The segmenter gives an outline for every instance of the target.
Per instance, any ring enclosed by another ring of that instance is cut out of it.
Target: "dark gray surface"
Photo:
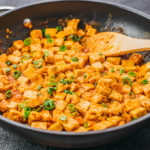
[[[133,135],[127,138],[126,139],[110,145],[94,148],[88,149],[91,150],[91,149],[98,150],[150,150],[150,121],[145,125],[146,126],[139,131],[138,131]],[[52,150],[56,149],[55,150],[58,148],[53,148],[45,146],[40,145],[35,143],[33,143],[22,138],[17,136],[15,136],[7,132],[0,128],[0,150]],[[137,9],[145,12],[146,13],[150,14],[150,0],[107,0],[105,1],[109,1],[123,4]],[[34,2],[39,2],[43,0],[0,0],[0,6],[20,6],[24,4],[28,4]]]

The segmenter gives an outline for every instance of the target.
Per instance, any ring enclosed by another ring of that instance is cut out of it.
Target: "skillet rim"
[[[84,136],[89,135],[102,134],[106,134],[110,132],[113,132],[125,129],[125,128],[132,127],[137,124],[146,121],[149,117],[150,119],[150,113],[149,113],[138,119],[131,122],[125,124],[121,126],[113,127],[107,129],[94,131],[80,132],[75,132],[57,131],[53,131],[40,129],[29,126],[15,121],[11,120],[0,115],[0,122],[3,122],[9,124],[10,126],[22,128],[22,129],[30,131],[38,132],[46,134],[62,135],[67,136]],[[5,15],[9,14],[21,9],[38,5],[49,3],[56,3],[71,2],[69,3],[76,2],[82,2],[95,3],[99,3],[113,7],[119,8],[128,12],[133,13],[146,19],[150,20],[150,15],[147,14],[143,12],[136,9],[113,2],[107,2],[103,0],[77,0],[79,1],[73,0],[52,0],[50,1],[34,2],[29,4],[18,7],[12,10],[10,10],[1,14],[0,17],[5,17]]]

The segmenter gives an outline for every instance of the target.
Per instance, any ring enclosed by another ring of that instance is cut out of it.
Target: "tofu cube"
[[[13,46],[15,49],[20,50],[24,45],[24,44],[22,40],[18,40],[13,42]]]
[[[76,107],[80,113],[81,112],[83,114],[87,113],[85,112],[88,111],[89,108],[91,103],[88,101],[84,100],[80,100],[80,101],[76,106]]]
[[[101,94],[105,96],[109,96],[111,92],[111,88],[104,86],[99,86],[98,89],[98,93]]]
[[[48,123],[46,122],[32,122],[31,127],[42,129],[47,129]]]
[[[94,132],[95,131],[98,130],[102,130],[108,128],[112,126],[112,123],[108,121],[102,121],[98,123],[96,123],[93,127]]]
[[[135,81],[132,85],[132,89],[135,94],[142,94],[143,92],[143,87],[141,86],[136,82]]]
[[[64,111],[65,107],[66,109],[67,104],[68,103],[63,100],[58,100],[56,104],[56,109],[60,111]]]
[[[103,63],[105,60],[105,56],[103,55],[94,54],[90,54],[89,58],[90,64],[92,64],[96,62],[100,62]]]
[[[68,120],[66,121],[60,121],[61,124],[66,131],[72,131],[77,128],[79,127],[79,122],[76,120],[72,118],[68,118]]]
[[[50,37],[55,37],[56,33],[57,33],[57,29],[55,28],[46,28],[45,31],[45,35],[50,35]]]
[[[107,101],[107,97],[101,94],[96,94],[94,95],[93,95],[91,99],[92,101],[92,103],[99,104],[103,102],[106,102]]]
[[[135,109],[130,112],[130,114],[133,116],[131,117],[137,118],[141,117],[147,114],[147,113],[146,109],[142,107],[139,107]]]
[[[42,31],[39,29],[35,29],[37,30],[32,30],[30,33],[31,38],[43,38]]]
[[[115,65],[119,65],[121,61],[121,58],[119,57],[107,57],[107,61]]]
[[[109,96],[109,99],[114,100],[120,102],[121,102],[123,98],[122,94],[121,94],[118,92],[114,90],[113,90]]]
[[[26,99],[36,99],[37,97],[37,91],[29,90],[28,90],[24,92],[23,97]]]
[[[57,122],[53,124],[47,129],[49,130],[58,131],[62,131],[63,129],[62,125],[58,122]]]
[[[54,45],[57,46],[62,46],[63,45],[64,39],[58,38],[56,40],[55,38]]]
[[[96,62],[91,65],[95,68],[95,70],[99,72],[103,72],[104,71],[104,67],[100,62]]]
[[[14,64],[15,64],[19,63],[21,58],[17,56],[11,55],[9,55],[8,58],[8,60]]]
[[[144,93],[149,99],[150,97],[150,84],[147,84],[143,86]]]
[[[17,80],[20,85],[23,84],[24,84],[28,83],[29,79],[27,77],[21,76],[17,79]]]
[[[133,61],[135,65],[136,64],[137,65],[141,63],[144,59],[144,58],[141,54],[135,53],[134,53],[130,56],[129,60]]]

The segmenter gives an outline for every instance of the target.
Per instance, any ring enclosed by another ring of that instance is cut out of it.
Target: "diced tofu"
[[[121,91],[123,94],[127,94],[131,92],[131,86],[127,84],[125,85],[123,85]]]
[[[146,63],[144,67],[148,73],[150,70],[150,62],[149,62],[147,63]]]
[[[35,77],[35,72],[36,74],[35,70],[32,65],[28,65],[30,66],[22,73],[28,78],[31,79]]]
[[[43,129],[47,129],[48,123],[46,122],[32,122],[31,127],[33,127]]]
[[[107,121],[111,122],[113,126],[115,126],[119,124],[119,122],[123,119],[121,117],[117,116],[113,116],[109,118],[108,117]]]
[[[105,96],[109,96],[111,92],[111,88],[109,88],[105,86],[102,86],[98,87],[98,93],[99,93]]]
[[[8,60],[14,64],[15,64],[19,63],[21,58],[17,56],[11,55],[9,55],[8,58]]]
[[[61,31],[57,33],[56,36],[58,38],[62,38],[62,40],[65,36],[65,35],[64,31]]]
[[[0,93],[0,101],[6,99],[6,96],[4,94]]]
[[[71,34],[75,34],[77,31],[78,24],[80,20],[78,19],[71,19],[73,20],[69,20],[67,23],[67,27],[64,28],[64,32],[66,36]]]
[[[86,84],[82,84],[82,86],[85,90],[86,91],[96,88],[95,87],[94,85],[89,83],[84,83]]]
[[[58,38],[56,39],[55,40],[54,45],[57,46],[62,46],[64,41],[64,39]]]
[[[90,102],[85,100],[81,100],[76,106],[76,107],[80,113],[81,112],[83,114],[85,114],[87,110],[88,110],[90,106]]]
[[[23,41],[21,40],[17,40],[19,41],[14,41],[13,43],[13,47],[16,49],[20,50],[24,45]]]
[[[86,56],[80,57],[79,56],[79,61],[78,62],[74,62],[78,64],[79,68],[83,68],[86,64],[88,60],[88,56],[84,55]]]
[[[7,61],[7,55],[5,54],[1,54],[0,57],[0,66],[1,68],[1,63],[3,63]]]
[[[50,35],[50,37],[55,37],[57,30],[56,28],[46,28],[45,31],[45,35]]]
[[[57,54],[55,55],[54,56],[54,62],[56,63],[60,61],[63,61],[64,56],[62,55]]]
[[[139,107],[135,109],[130,112],[130,113],[134,118],[138,118],[144,116],[146,113],[147,115],[147,113],[146,109],[142,107]]]
[[[34,43],[32,44],[31,42],[30,47],[30,51],[33,52],[37,51],[41,51],[41,44],[39,43]]]
[[[76,104],[80,101],[80,97],[76,95],[73,95],[67,94],[66,101],[68,103]]]
[[[110,114],[119,115],[121,112],[122,114],[123,105],[116,101],[113,102],[113,103],[109,105],[108,113]]]
[[[80,86],[79,85],[75,83],[71,83],[70,91],[71,90],[73,92],[77,90]]]
[[[66,96],[66,93],[62,92],[58,93],[55,95],[56,100],[57,99],[59,99],[64,100]],[[64,91],[64,90],[63,89],[63,91]]]
[[[41,121],[47,121],[48,122],[52,120],[52,117],[49,111],[47,110],[42,110],[44,111],[40,112],[41,117]]]
[[[92,28],[92,26],[88,25],[86,25],[86,32],[87,30],[86,34],[87,36],[91,36],[95,34],[97,31],[96,29]]]
[[[67,104],[68,103],[62,100],[58,100],[56,103],[56,109],[60,111],[64,111],[65,107],[66,109]]]
[[[21,76],[17,79],[17,80],[20,85],[23,84],[24,84],[28,83],[29,79],[27,77]]]
[[[21,56],[21,52],[19,50],[15,50],[13,53],[14,56],[16,56],[20,57]]]
[[[121,58],[119,57],[107,57],[107,61],[115,65],[119,65],[121,60]]]
[[[43,37],[42,32],[42,31],[38,29],[36,30],[32,30],[30,33],[31,38],[42,38]]]
[[[94,54],[90,54],[89,58],[90,64],[92,64],[96,62],[100,62],[103,63],[105,60],[105,56],[103,55]]]
[[[93,126],[93,130],[102,130],[108,128],[112,126],[112,123],[108,121],[100,121],[102,122],[97,123]]]
[[[141,101],[141,105],[148,111],[150,111],[150,99],[145,99]]]
[[[121,102],[123,97],[122,94],[121,94],[118,92],[114,90],[113,90],[110,95],[109,98],[109,99],[119,101],[117,102]]]
[[[36,99],[37,97],[37,91],[29,90],[28,90],[24,92],[23,97],[26,99]]]
[[[45,50],[44,53],[45,53],[44,58],[45,56],[45,62],[50,63],[54,63],[54,52],[53,51]]]
[[[78,34],[79,37],[81,37],[85,35],[85,32],[81,29],[79,29],[77,34]]]
[[[69,118],[65,121],[60,121],[61,124],[66,131],[71,131],[79,127],[79,122],[76,120],[72,118]]]
[[[66,49],[70,49],[72,46],[74,42],[75,41],[64,41],[64,45],[68,48]]]
[[[132,110],[140,106],[140,102],[136,99],[132,99],[134,100],[127,100],[124,102],[125,108],[125,109],[127,112]]]
[[[0,91],[1,93],[4,89],[4,85],[1,81],[0,83]]]
[[[53,124],[47,129],[49,130],[58,131],[62,131],[63,129],[62,125],[58,122],[57,122]]]
[[[32,108],[40,105],[40,103],[39,99],[29,99],[27,100],[26,101],[26,106]]]
[[[33,111],[29,114],[28,119],[28,124],[31,125],[33,123],[31,122],[40,121],[41,117],[40,113],[35,111]]]
[[[4,112],[8,110],[7,106],[9,103],[9,102],[5,100],[1,100],[3,101],[0,101],[0,112]]]
[[[129,60],[133,61],[136,65],[140,64],[144,59],[144,58],[141,54],[135,53],[134,53],[130,56]]]
[[[150,97],[150,84],[147,84],[143,86],[143,89],[145,94],[149,99]]]
[[[132,89],[135,94],[139,94],[143,93],[143,87],[141,86],[136,82],[135,81],[132,85]]]
[[[103,72],[104,71],[104,67],[100,62],[96,62],[91,65],[95,68],[96,71]]]
[[[103,102],[106,102],[107,101],[107,97],[101,94],[94,94],[96,95],[92,96],[91,101],[92,99],[92,103],[99,104]]]

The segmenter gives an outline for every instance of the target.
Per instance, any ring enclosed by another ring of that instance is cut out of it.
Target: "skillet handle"
[[[15,7],[9,6],[0,6],[0,11],[5,11],[15,9]]]

